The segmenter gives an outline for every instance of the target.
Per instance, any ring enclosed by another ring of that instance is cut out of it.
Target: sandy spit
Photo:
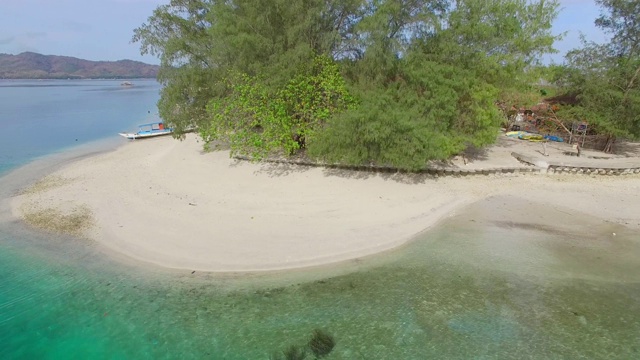
[[[194,134],[181,142],[168,137],[130,142],[114,151],[82,159],[65,166],[11,199],[10,207],[14,217],[24,219],[37,212],[48,211],[64,215],[82,208],[94,217],[84,235],[111,249],[139,260],[170,268],[220,272],[278,270],[327,264],[373,254],[399,246],[469,204],[496,195],[518,197],[578,216],[586,214],[640,230],[640,176],[602,177],[532,175],[492,176],[433,179],[425,176],[394,174],[377,174],[307,167],[240,162],[230,159],[228,151],[202,153],[202,144]]]

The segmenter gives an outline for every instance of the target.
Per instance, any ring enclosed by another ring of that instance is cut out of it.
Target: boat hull
[[[119,135],[124,137],[128,139],[139,139],[150,138],[169,135],[172,134],[173,131],[169,129],[164,129],[166,130],[161,130],[148,132],[126,133],[119,133]]]

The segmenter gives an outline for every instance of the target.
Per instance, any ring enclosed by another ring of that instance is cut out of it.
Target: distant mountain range
[[[128,60],[110,61],[92,61],[64,56],[46,55],[30,52],[26,52],[16,55],[0,54],[0,79],[86,79],[109,78],[123,79],[128,78],[155,78],[160,66],[147,64],[137,61]]]

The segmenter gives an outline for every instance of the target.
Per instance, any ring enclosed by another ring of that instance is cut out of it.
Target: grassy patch
[[[62,186],[71,182],[73,179],[66,178],[56,175],[50,175],[38,181],[29,187],[24,189],[19,193],[22,195],[27,194],[31,194],[42,193],[54,188]]]
[[[51,232],[78,236],[83,234],[85,230],[89,229],[93,224],[93,218],[91,210],[85,206],[76,206],[71,212],[66,214],[55,208],[50,208],[27,211],[24,214],[24,219],[27,224],[36,228]]]

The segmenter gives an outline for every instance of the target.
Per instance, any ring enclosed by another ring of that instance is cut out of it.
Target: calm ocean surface
[[[6,218],[6,199],[48,167],[99,150],[108,150],[125,141],[116,135],[154,117],[160,87],[155,81],[135,81],[135,87],[123,88],[118,81],[0,81],[0,200],[5,209],[0,209],[0,359],[265,359],[292,346],[305,346],[316,328],[333,335],[337,345],[325,359],[640,359],[640,248],[636,234],[625,228],[615,228],[619,236],[604,249],[579,245],[585,236],[596,238],[611,231],[606,223],[589,228],[589,234],[579,236],[521,228],[505,228],[480,220],[486,211],[480,204],[449,220],[406,246],[392,252],[331,267],[272,274],[203,274],[162,269],[111,256],[91,241],[36,233]],[[36,169],[20,175],[27,163]],[[626,256],[617,257],[617,248],[623,249]]]

